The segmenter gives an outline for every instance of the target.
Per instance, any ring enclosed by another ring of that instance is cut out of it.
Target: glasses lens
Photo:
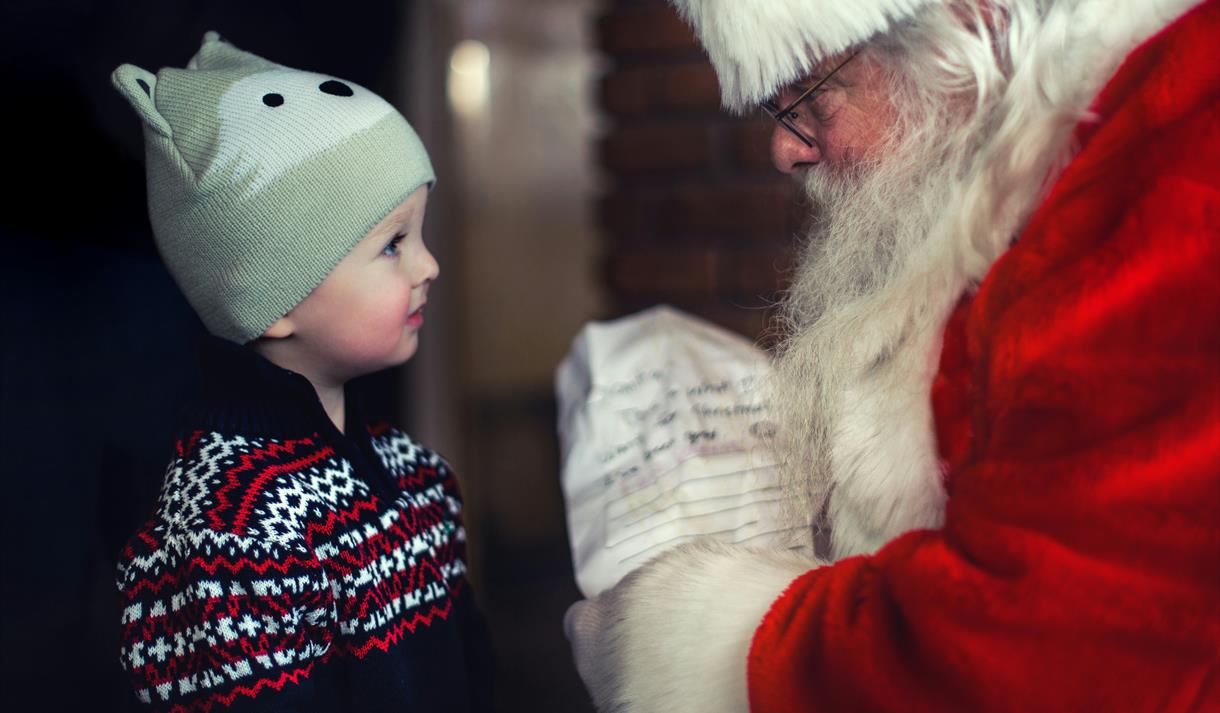
[[[790,85],[782,88],[774,99],[763,103],[764,110],[782,126],[796,136],[807,146],[812,147],[814,142],[808,137],[812,135],[811,112],[807,109],[802,111],[799,107],[818,98],[823,84],[857,55],[853,54],[846,58],[823,77],[811,85]]]
[[[791,133],[807,146],[813,146],[812,142],[808,137],[811,132],[807,129],[802,129],[801,124],[807,120],[803,113],[790,109],[786,112],[782,109],[789,104],[778,104],[774,101],[767,101],[762,103],[761,108],[767,115],[785,129]]]

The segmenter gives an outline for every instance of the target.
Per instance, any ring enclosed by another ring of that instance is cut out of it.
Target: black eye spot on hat
[[[264,104],[270,107],[280,107],[284,102],[283,96],[277,93],[267,93],[261,98]]]
[[[141,87],[146,94],[151,97],[151,92],[149,84],[143,79],[137,78],[136,80],[137,84]]]
[[[331,79],[326,81],[319,85],[319,89],[324,93],[336,96],[347,97],[353,96],[354,93],[351,87],[340,81]]]

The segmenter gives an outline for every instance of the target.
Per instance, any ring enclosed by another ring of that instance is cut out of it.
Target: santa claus
[[[578,668],[600,710],[662,713],[732,711],[1220,711],[1220,49],[1220,0],[673,0],[707,49],[730,109],[765,107],[777,121],[770,150],[777,169],[800,177],[817,209],[783,314],[786,337],[777,357],[777,390],[785,417],[782,456],[794,517],[812,531],[818,557],[705,543],[689,544],[658,557],[597,598],[574,605],[565,622]]]

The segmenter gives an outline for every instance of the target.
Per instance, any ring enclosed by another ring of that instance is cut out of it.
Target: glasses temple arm
[[[811,94],[816,91],[827,81],[844,66],[857,55],[854,53],[845,59],[824,77],[811,87],[806,90],[787,106],[779,110],[780,115],[786,115],[796,106],[805,100]]]

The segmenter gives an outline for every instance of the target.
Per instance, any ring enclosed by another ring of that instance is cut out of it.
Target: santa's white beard
[[[934,236],[941,225],[971,149],[951,127],[958,102],[951,96],[920,87],[906,80],[905,90],[894,91],[899,117],[893,136],[871,159],[838,166],[818,165],[807,172],[806,190],[817,214],[805,237],[804,254],[782,309],[784,339],[777,362],[778,409],[784,424],[780,456],[794,524],[806,526],[827,506],[832,518],[864,517],[834,510],[856,506],[884,510],[867,514],[867,520],[929,525],[942,504],[935,493],[912,504],[918,512],[899,512],[904,479],[927,486],[938,470],[935,462],[880,464],[881,482],[866,487],[890,489],[890,493],[861,493],[852,501],[828,502],[831,491],[858,470],[878,470],[872,454],[841,447],[843,440],[872,438],[856,421],[910,420],[919,426],[903,436],[926,452],[929,415],[908,412],[918,408],[919,395],[911,393],[911,383],[931,379],[931,358],[939,345],[937,328],[955,294],[946,295],[944,280],[929,272],[938,263]],[[841,540],[836,528],[835,555],[844,555],[861,547]],[[860,532],[857,539],[865,543],[886,539],[889,533]],[[932,470],[911,478],[906,469]]]
[[[876,158],[811,168],[806,186],[818,213],[806,236],[805,251],[781,313],[782,342],[777,361],[775,402],[783,425],[778,452],[794,525],[829,524],[832,556],[873,550],[904,531],[941,524],[945,499],[930,400],[945,320],[970,284],[977,284],[1011,244],[1024,222],[1073,154],[1072,130],[1086,114],[1090,102],[1127,53],[1194,0],[1099,2],[1009,0],[1000,15],[961,13],[966,4],[929,4],[901,28],[873,40],[861,58],[879,62],[897,118],[891,140],[868,155]],[[1103,24],[1105,33],[1079,32]]]
[[[842,168],[835,166],[815,167],[805,174],[806,193],[817,214],[805,237],[805,252],[786,306],[794,327],[805,328],[878,294],[900,280],[909,257],[924,242],[933,225],[944,210],[943,196],[950,178],[943,165],[943,150],[920,135],[917,140],[897,139],[881,151],[883,158]]]

